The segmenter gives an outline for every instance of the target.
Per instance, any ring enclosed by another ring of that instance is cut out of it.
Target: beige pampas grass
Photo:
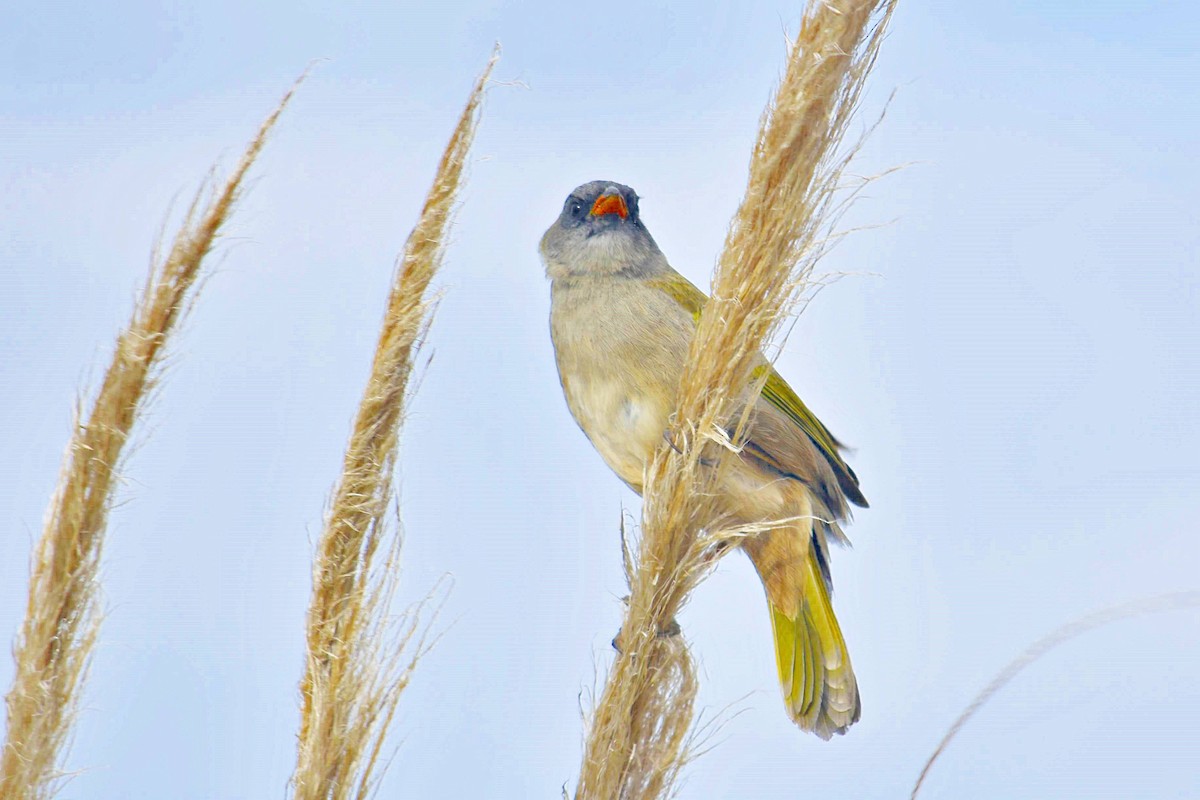
[[[165,258],[157,258],[127,328],[118,337],[114,355],[86,421],[77,425],[66,452],[58,487],[33,557],[26,615],[14,652],[16,669],[13,685],[6,698],[7,728],[0,764],[0,798],[7,800],[42,800],[54,796],[61,782],[61,762],[78,704],[79,691],[98,633],[98,571],[107,520],[123,452],[148,394],[155,388],[167,340],[196,297],[205,258],[229,218],[239,196],[243,180],[265,144],[268,135],[297,88],[294,84],[263,124],[224,185],[202,204],[203,189],[193,202]]]
[[[499,55],[497,50],[477,80],[445,150],[419,220],[408,239],[398,265],[372,367],[345,454],[343,468],[315,554],[313,588],[307,623],[308,664],[301,684],[302,710],[297,762],[292,781],[295,800],[337,800],[367,797],[371,791],[386,731],[416,663],[425,650],[418,609],[406,617],[397,633],[388,615],[398,565],[399,537],[386,526],[399,433],[412,366],[431,307],[426,291],[443,258],[448,227],[478,120],[485,85]],[[385,557],[381,564],[374,559],[382,549]],[[407,654],[415,636],[417,640],[414,653]]]
[[[701,465],[720,465],[722,453],[738,446],[738,436],[727,436],[736,399],[748,389],[756,356],[802,293],[830,225],[838,181],[849,156],[838,149],[879,48],[896,0],[813,0],[807,8],[782,81],[762,119],[744,198],[731,224],[713,282],[712,298],[704,309],[685,369],[669,444],[661,446],[647,473],[641,541],[630,566],[630,597],[622,628],[622,651],[618,654],[591,720],[576,797],[597,800],[657,798],[672,794],[687,756],[697,682],[684,637],[660,635],[672,630],[675,616],[706,571],[714,544],[728,540],[709,490],[716,470]]]

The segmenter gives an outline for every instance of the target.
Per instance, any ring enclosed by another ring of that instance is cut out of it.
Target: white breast
[[[576,420],[610,468],[627,483],[636,488],[641,487],[644,468],[662,434],[667,412],[659,410],[646,397],[639,395],[626,381],[583,377],[587,372],[577,372],[563,383],[567,401]]]
[[[592,285],[572,291],[556,292],[551,322],[562,386],[571,412],[609,467],[631,486],[640,491],[644,469],[664,435],[686,343],[681,324],[671,318],[671,307],[646,309],[646,297],[633,297],[630,292],[640,288],[616,282],[608,287]]]

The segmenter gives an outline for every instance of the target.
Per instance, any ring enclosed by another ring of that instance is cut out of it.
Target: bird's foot
[[[659,629],[656,633],[656,637],[660,639],[671,638],[681,636],[682,630],[676,619],[672,618],[665,627]],[[624,653],[625,649],[623,641],[624,632],[623,628],[618,630],[617,635],[613,638],[611,643],[613,648],[619,653]]]
[[[716,562],[720,560],[733,545],[733,542],[726,540],[718,542],[707,549],[702,556],[702,566],[706,569],[715,565]]]
[[[673,437],[671,429],[664,429],[663,436],[669,447],[679,455],[683,455],[683,451],[675,441]],[[710,468],[716,466],[716,461],[702,457],[698,459],[698,463],[702,466]]]

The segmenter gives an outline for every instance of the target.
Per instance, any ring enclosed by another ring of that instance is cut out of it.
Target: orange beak
[[[619,194],[609,194],[600,196],[595,202],[590,212],[591,216],[602,216],[608,214],[614,213],[619,215],[621,219],[626,219],[629,213],[623,197]]]

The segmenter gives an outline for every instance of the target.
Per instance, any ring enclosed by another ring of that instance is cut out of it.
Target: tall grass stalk
[[[157,386],[164,351],[174,330],[196,299],[203,275],[203,263],[234,210],[245,178],[300,81],[296,82],[261,126],[232,173],[219,190],[198,192],[166,256],[157,255],[128,325],[117,338],[114,355],[85,420],[81,409],[64,458],[57,488],[32,557],[26,616],[14,647],[15,678],[6,700],[6,733],[0,760],[0,798],[7,800],[44,800],[53,796],[63,782],[61,766],[78,706],[80,691],[97,638],[100,620],[98,572],[106,526],[126,445],[150,393]]]
[[[419,219],[399,260],[372,366],[314,558],[313,587],[307,622],[307,664],[301,684],[302,707],[297,757],[292,783],[295,800],[338,800],[367,797],[374,786],[386,732],[416,664],[426,648],[419,607],[397,623],[389,615],[396,582],[400,536],[386,521],[411,369],[430,314],[429,285],[443,259],[450,220],[479,117],[485,86],[499,54],[494,53],[472,90],[443,155]]]
[[[881,43],[895,0],[814,0],[807,6],[799,35],[792,44],[784,76],[761,121],[744,198],[730,226],[714,276],[712,298],[705,307],[690,349],[669,437],[648,468],[640,539],[630,563],[630,598],[623,622],[622,645],[591,718],[576,794],[577,800],[644,800],[672,795],[688,755],[698,681],[683,636],[661,635],[672,630],[675,616],[706,572],[714,544],[728,539],[711,492],[723,453],[737,447],[739,422],[730,419],[739,397],[748,390],[756,355],[802,295],[836,213],[838,180],[854,149],[839,148]]]

